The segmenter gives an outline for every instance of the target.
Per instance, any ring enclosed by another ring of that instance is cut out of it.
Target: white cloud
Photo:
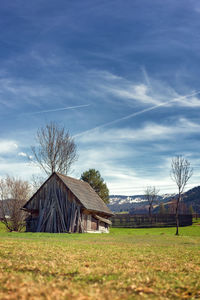
[[[44,82],[44,84],[38,81],[32,82],[26,80],[10,77],[0,79],[0,91],[1,89],[0,103],[4,105],[8,108],[18,108],[23,105],[27,103],[35,106],[36,107],[40,108],[43,103],[49,106],[49,105],[53,96],[53,99],[58,92],[54,86],[47,86]],[[59,99],[57,102],[59,105]]]
[[[0,140],[0,154],[5,154],[15,152],[18,147],[17,143],[15,141],[7,140]]]
[[[175,106],[200,107],[200,101],[197,97],[193,97],[197,94],[200,94],[200,91],[196,91],[190,92],[182,95],[170,86],[163,82],[157,79],[151,78],[143,68],[142,71],[144,79],[139,82],[135,82],[119,76],[117,76],[109,72],[104,71],[98,72],[97,71],[89,72],[89,78],[91,75],[93,76],[89,82],[91,91],[95,86],[95,95],[102,94],[109,99],[110,94],[126,103],[127,105],[132,106],[137,102],[146,105],[156,105]]]
[[[18,156],[27,157],[28,155],[27,154],[23,152],[19,152],[18,155]]]
[[[127,105],[132,106],[137,102],[146,105],[157,105],[170,100],[178,96],[175,90],[158,80],[154,80],[149,77],[147,81],[147,73],[142,72],[144,79],[137,82],[133,81],[127,79],[116,75],[110,72],[104,71],[99,72],[95,71],[90,71],[88,75],[91,80],[88,82],[90,85],[90,90],[95,87],[95,94],[102,94],[110,100],[110,95],[121,100],[127,104]]]
[[[107,90],[112,93],[112,94],[122,98],[136,100],[145,104],[152,104],[156,105],[161,103],[161,101],[155,98],[148,95],[149,91],[149,89],[146,85],[142,84],[137,84],[139,85],[131,85],[124,87],[126,88],[114,87],[108,87]]]
[[[101,142],[110,143],[116,142],[125,143],[135,141],[147,141],[164,140],[169,139],[174,136],[181,134],[188,135],[186,134],[196,133],[200,132],[200,124],[192,122],[185,118],[180,118],[178,121],[169,125],[162,125],[155,123],[151,122],[147,123],[144,127],[138,129],[134,129],[126,128],[117,129],[111,128],[113,129],[98,128],[92,131],[86,133],[88,134],[83,134],[79,136],[77,134],[77,140],[82,143],[103,143]]]
[[[11,160],[7,159],[5,160],[1,158],[0,161],[0,176],[3,177],[7,175],[13,176],[26,180],[30,180],[33,174],[41,174],[41,173],[40,169],[36,166],[29,163],[23,162],[14,162]]]
[[[194,108],[195,107],[200,107],[200,99],[196,97],[192,96],[194,97],[189,97],[185,99],[181,99],[176,102],[182,106]]]
[[[168,129],[167,127],[155,124],[150,124],[141,129],[132,129],[128,128],[118,129],[108,129],[106,130],[98,129],[85,135],[78,137],[78,140],[83,143],[100,143],[104,142],[111,143],[116,142],[125,143],[133,141],[150,140],[157,139],[155,138],[166,139],[168,134],[173,131],[171,131],[169,127]]]

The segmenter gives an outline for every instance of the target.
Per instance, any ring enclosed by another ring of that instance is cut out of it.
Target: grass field
[[[137,229],[111,229],[111,234],[65,234],[31,233],[7,233],[1,223],[0,230],[0,299],[130,299],[195,299],[200,298],[200,227],[197,222],[194,226],[180,228],[180,236],[174,236],[175,228]]]

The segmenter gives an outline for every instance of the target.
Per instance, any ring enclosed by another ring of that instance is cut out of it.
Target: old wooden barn
[[[54,172],[22,208],[29,213],[29,215],[26,220],[26,231],[37,232],[48,232],[57,233],[66,232],[70,233],[77,232],[81,233],[86,232],[109,232],[109,227],[111,223],[109,219],[113,214],[103,201],[87,182],[79,180]]]

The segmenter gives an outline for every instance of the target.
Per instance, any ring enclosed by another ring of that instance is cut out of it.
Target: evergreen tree
[[[83,172],[81,176],[81,180],[88,182],[90,185],[104,202],[107,203],[109,203],[109,191],[106,184],[101,176],[99,171],[94,169],[90,169],[87,171]]]

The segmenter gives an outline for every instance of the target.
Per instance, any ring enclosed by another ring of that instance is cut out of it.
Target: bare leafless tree
[[[42,176],[33,174],[30,181],[32,189],[32,193],[34,194],[42,185],[47,179],[46,176]]]
[[[178,195],[176,203],[176,235],[180,234],[179,233],[179,220],[178,216],[179,212],[179,206],[182,196],[182,194],[188,181],[191,177],[193,173],[193,169],[192,169],[189,161],[183,157],[181,156],[177,156],[173,158],[172,157],[171,166],[171,177],[172,179],[176,184],[178,188]]]
[[[38,145],[36,147],[32,146],[31,148],[34,159],[35,162],[44,170],[47,175],[49,175],[56,171],[65,174],[67,174],[73,162],[77,159],[76,146],[73,138],[69,134],[69,132],[66,132],[64,127],[59,127],[56,123],[52,122],[43,127],[37,130],[36,139]]]
[[[154,186],[149,186],[145,189],[144,194],[145,192],[145,197],[148,202],[149,206],[149,216],[151,220],[152,214],[153,204],[157,201],[159,190]]]
[[[16,178],[8,176],[4,179],[0,179],[0,210],[1,220],[5,225],[9,231],[21,231],[25,224],[24,222],[25,218],[25,212],[21,210],[22,207],[26,202],[30,196],[30,187],[29,182],[18,179],[14,179]]]

